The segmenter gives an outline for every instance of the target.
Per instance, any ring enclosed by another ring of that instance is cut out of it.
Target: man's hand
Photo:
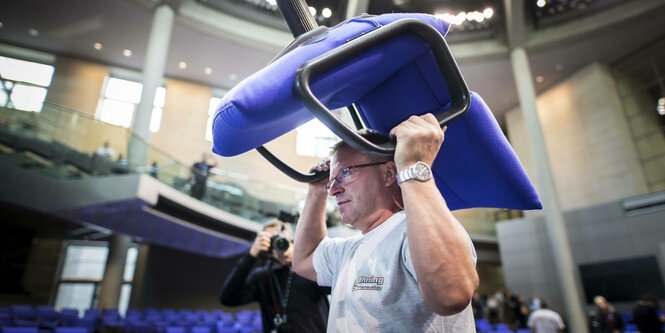
[[[395,153],[395,162],[398,170],[401,170],[421,161],[431,166],[443,142],[445,128],[441,129],[437,119],[431,114],[427,114],[420,116],[412,116],[392,129],[389,136],[396,138],[397,143]]]
[[[315,164],[311,166],[309,171],[310,173],[319,172],[324,172],[330,170],[330,160],[326,157],[321,160]],[[325,178],[319,181],[309,184],[310,190],[326,191],[325,186],[328,181],[329,180]]]
[[[266,252],[270,249],[271,239],[271,235],[266,232],[260,232],[257,236],[250,249],[249,253],[252,257],[257,258],[261,252]]]

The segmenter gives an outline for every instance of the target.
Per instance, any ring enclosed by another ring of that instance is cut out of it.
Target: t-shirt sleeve
[[[564,329],[565,327],[565,325],[561,317],[562,316],[557,315],[557,324],[559,329]]]
[[[406,268],[411,275],[417,280],[414,266],[412,261],[408,244],[408,237],[405,238],[402,244],[402,250],[401,248],[402,254],[403,262]],[[465,233],[468,241],[471,253],[473,259],[474,265],[477,263],[477,254],[475,248],[471,239],[468,233]]]
[[[333,282],[334,273],[339,266],[344,248],[344,239],[340,238],[333,238],[325,237],[319,244],[314,252],[313,261],[313,265],[317,275],[317,283],[321,286],[331,287]]]

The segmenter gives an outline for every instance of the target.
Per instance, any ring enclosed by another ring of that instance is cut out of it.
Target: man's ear
[[[397,181],[396,178],[397,172],[396,168],[396,164],[392,161],[390,161],[386,163],[385,176],[385,186],[388,187],[392,186]]]

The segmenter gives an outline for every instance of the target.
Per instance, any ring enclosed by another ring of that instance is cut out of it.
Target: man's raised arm
[[[325,237],[327,233],[326,220],[326,205],[328,194],[325,188],[326,179],[317,183],[311,184],[309,186],[304,208],[298,223],[297,228],[293,260],[293,266],[296,273],[301,276],[311,280],[317,283],[317,276],[313,264],[313,254],[319,244]],[[313,167],[311,171],[325,171],[329,169],[326,160]]]
[[[434,179],[422,183],[416,180],[406,181],[400,184],[404,206],[407,218],[407,226],[409,249],[423,299],[431,310],[441,315],[450,315],[462,311],[470,302],[479,283],[470,242],[467,234],[463,227],[452,214],[436,186]],[[429,114],[419,117],[413,116],[393,129],[391,133],[397,140],[395,160],[398,171],[404,170],[419,161],[423,162],[431,166],[443,141],[443,133],[434,115]]]

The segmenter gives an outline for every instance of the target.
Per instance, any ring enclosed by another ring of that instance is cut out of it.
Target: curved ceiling
[[[493,17],[483,25],[476,21],[455,27],[447,38],[471,89],[481,94],[501,121],[503,113],[518,104],[508,55],[509,43],[522,45],[527,49],[533,75],[543,77],[535,85],[539,93],[588,64],[595,61],[609,64],[635,49],[659,37],[665,29],[665,0],[602,1],[596,0],[382,0],[347,0],[356,7],[350,9],[375,14],[390,11],[424,11],[455,16],[464,10],[480,12],[487,8],[493,8]],[[13,46],[76,57],[118,67],[141,70],[151,27],[153,0],[104,1],[100,0],[67,0],[55,1],[23,0],[5,2],[0,13],[0,46],[0,53],[20,56],[25,54]],[[242,18],[213,8],[211,2],[225,2],[238,8],[267,0],[181,0],[172,35],[165,72],[168,77],[178,78],[226,89],[265,66],[292,38],[287,30],[264,23],[261,11]],[[319,13],[326,2],[341,3],[333,0],[311,0]],[[342,16],[337,9],[327,23],[333,24]],[[131,57],[122,56],[125,49],[133,50]],[[98,51],[92,46],[99,42],[104,46]],[[186,61],[187,67],[183,69],[177,65]],[[538,1],[544,1],[545,6],[539,8]],[[569,6],[560,11],[560,3]]]

